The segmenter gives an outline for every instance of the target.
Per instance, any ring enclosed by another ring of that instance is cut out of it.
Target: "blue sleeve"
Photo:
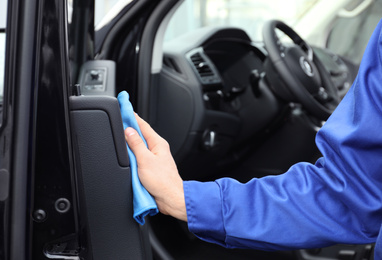
[[[227,177],[213,182],[184,181],[184,186],[189,230],[202,239],[219,244],[229,248],[250,248],[266,250],[277,250],[322,247],[335,243],[371,243],[376,241],[382,221],[382,112],[381,21],[375,31],[364,54],[358,75],[353,85],[341,103],[316,136],[316,143],[323,156],[315,164],[303,163],[294,164],[285,174],[255,179],[243,184]]]

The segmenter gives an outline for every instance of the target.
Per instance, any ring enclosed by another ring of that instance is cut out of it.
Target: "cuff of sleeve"
[[[224,226],[224,222],[222,212],[222,200],[219,185],[215,182],[184,181],[183,183],[187,215],[188,225],[189,230],[202,240],[219,244],[219,245],[226,246],[225,240],[226,234]]]

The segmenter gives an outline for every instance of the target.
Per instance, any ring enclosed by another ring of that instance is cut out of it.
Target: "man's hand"
[[[157,202],[158,208],[163,214],[170,215],[183,221],[187,221],[187,215],[186,211],[183,187],[183,182],[179,174],[175,163],[170,151],[169,144],[152,129],[148,123],[136,115],[137,122],[146,141],[149,148],[147,148],[137,132],[132,128],[125,128],[125,138],[130,148],[136,156],[138,167],[138,172],[139,178],[142,184],[154,198]]]

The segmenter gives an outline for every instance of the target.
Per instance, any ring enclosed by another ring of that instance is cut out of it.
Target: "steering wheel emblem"
[[[300,63],[301,68],[302,68],[306,75],[310,76],[308,77],[313,77],[314,74],[313,69],[311,65],[307,59],[303,56],[301,56],[299,61]]]

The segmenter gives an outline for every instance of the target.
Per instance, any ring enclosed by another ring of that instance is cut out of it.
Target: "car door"
[[[1,182],[2,197],[1,202],[1,235],[0,255],[2,259],[26,259],[31,253],[31,245],[28,239],[31,228],[30,218],[31,188],[31,178],[33,165],[34,147],[33,143],[35,132],[34,121],[36,117],[35,105],[34,92],[36,71],[34,66],[36,55],[34,42],[36,42],[33,32],[36,26],[36,1],[8,1],[7,26],[4,30],[6,34],[6,44],[5,60],[2,68],[4,72],[4,89],[2,103],[2,115],[0,135],[1,139]]]
[[[92,58],[88,43],[92,38],[92,29],[88,32],[88,25],[94,18],[94,1],[15,0],[8,2],[7,15],[7,27],[0,32],[6,34],[6,48],[4,68],[4,93],[0,137],[1,154],[0,163],[0,259],[152,259],[146,228],[138,225],[132,218],[132,194],[130,178],[130,167],[123,135],[123,129],[117,100],[109,95],[80,95],[76,68]],[[112,82],[108,80],[106,88],[113,88]]]

